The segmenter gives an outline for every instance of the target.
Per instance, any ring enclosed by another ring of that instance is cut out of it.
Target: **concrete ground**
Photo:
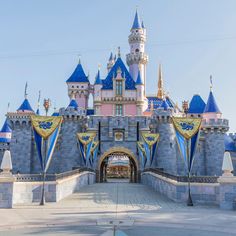
[[[14,209],[0,209],[0,235],[8,236],[35,235],[51,236],[55,235],[59,236],[70,235],[121,235],[135,236],[152,235],[163,235],[188,236],[202,235],[213,236],[223,235],[227,236],[232,235],[236,235],[236,211],[223,211],[215,207],[200,206],[188,207],[184,204],[175,203],[155,192],[150,188],[141,184],[119,183],[113,181],[108,183],[90,185],[85,187],[79,192],[57,203],[48,203],[42,207],[37,204],[29,205],[19,205],[14,207]],[[115,228],[116,234],[113,233]]]

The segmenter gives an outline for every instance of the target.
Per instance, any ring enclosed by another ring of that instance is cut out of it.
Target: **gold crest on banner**
[[[189,139],[191,138],[199,131],[201,124],[202,119],[200,118],[189,118],[177,117],[173,117],[172,120],[175,128],[184,138]]]
[[[159,134],[154,134],[146,132],[142,132],[142,136],[144,140],[148,145],[150,147],[156,143],[157,142],[159,138]]]
[[[63,118],[60,116],[55,117],[49,116],[31,116],[31,120],[32,126],[34,129],[43,139],[47,139],[56,129],[57,128],[61,125],[62,121]]]
[[[96,133],[78,133],[77,136],[80,142],[84,145],[86,145],[92,141],[94,141],[92,140],[96,137]]]

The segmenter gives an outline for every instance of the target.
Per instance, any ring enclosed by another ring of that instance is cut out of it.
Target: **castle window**
[[[116,104],[116,115],[118,116],[122,116],[123,114],[123,108],[122,104]]]
[[[121,80],[116,80],[116,95],[121,96],[122,96],[123,90],[123,81]]]
[[[139,52],[139,49],[136,49],[135,52]]]

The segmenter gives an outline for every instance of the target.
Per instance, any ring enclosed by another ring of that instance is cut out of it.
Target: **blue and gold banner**
[[[142,132],[142,137],[144,141],[143,144],[145,152],[146,159],[146,163],[145,166],[147,165],[149,167],[152,165],[155,155],[159,139],[160,135],[157,133]]]
[[[52,117],[48,117],[40,116],[42,117],[36,116],[32,116],[31,118],[34,135],[36,145],[40,162],[41,166],[43,172],[46,173],[49,167],[58,137],[62,120],[62,117]]]
[[[96,133],[90,133],[86,132],[88,133],[78,133],[77,135],[79,140],[83,145],[87,145],[88,143],[92,142],[95,137],[96,137]]]
[[[146,132],[142,132],[142,137],[143,139],[148,145],[150,147],[155,144],[158,140],[159,138],[159,134],[155,134]]]
[[[94,138],[96,137],[96,133],[92,132],[94,133],[79,133],[77,134],[79,145],[80,150],[82,158],[83,158],[85,166],[87,167],[92,166],[92,162],[91,157],[93,149],[93,148],[97,148],[94,145]]]
[[[187,139],[189,139],[193,136],[198,132],[201,125],[202,118],[188,118],[178,117],[174,117],[172,118],[175,129],[183,136]]]
[[[139,156],[139,161],[141,165],[141,169],[142,171],[145,167],[147,160],[145,153],[145,150],[144,143],[139,141],[138,140],[137,144]]]
[[[42,137],[46,140],[57,128],[58,127],[61,125],[62,121],[62,117],[61,116],[55,117],[49,116],[31,116],[31,121],[33,129]]]
[[[193,163],[194,157],[196,150],[199,138],[199,132],[201,125],[201,118],[184,118],[174,117],[172,118],[176,133],[176,137],[179,149],[182,157],[183,157],[186,167],[187,169],[190,174],[191,170]]]

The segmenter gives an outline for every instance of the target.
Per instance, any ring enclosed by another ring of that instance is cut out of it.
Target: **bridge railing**
[[[94,170],[86,167],[81,167],[83,168],[79,168],[69,171],[57,174],[47,174],[46,177],[46,181],[55,181],[68,177],[87,171],[91,172],[95,172]],[[43,181],[43,175],[41,174],[17,174],[15,175],[14,175],[16,183],[17,182],[39,182]]]
[[[178,182],[188,182],[188,177],[186,176],[181,176],[170,174],[165,172],[161,169],[157,168],[148,168],[143,171],[144,173],[147,172],[152,172],[161,176],[174,180]],[[218,176],[190,176],[190,182],[195,183],[217,183]]]

